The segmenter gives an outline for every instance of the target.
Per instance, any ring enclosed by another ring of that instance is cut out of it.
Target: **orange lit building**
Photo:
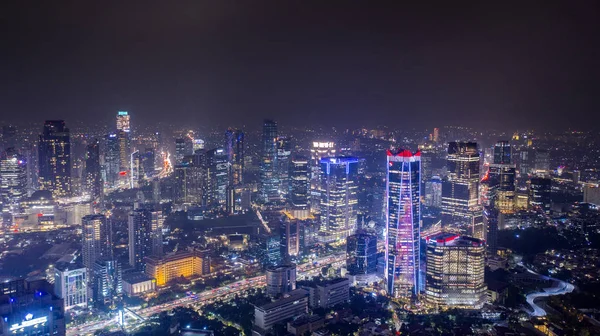
[[[171,280],[181,277],[189,277],[202,275],[210,273],[210,258],[204,256],[198,251],[185,251],[161,258],[150,257],[146,258],[146,266],[145,271],[148,276],[156,279],[156,286],[164,286]]]

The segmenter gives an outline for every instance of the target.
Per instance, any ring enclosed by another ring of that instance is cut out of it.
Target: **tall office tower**
[[[2,138],[1,145],[0,149],[5,150],[9,149],[10,148],[17,148],[18,144],[17,137],[17,127],[13,125],[4,125],[2,128]]]
[[[143,169],[142,158],[142,154],[137,149],[130,154],[130,159],[129,180],[130,188],[139,188],[142,184],[145,178],[145,174]]]
[[[281,246],[281,238],[279,234],[273,233],[261,237],[261,247],[263,255],[261,262],[264,266],[268,266],[279,265],[282,261],[280,244]]]
[[[284,216],[281,220],[280,227],[280,239],[281,257],[284,263],[289,263],[294,258],[298,257],[301,251],[300,248],[300,228],[302,224],[299,220],[286,218],[288,216]]]
[[[196,151],[201,150],[202,150],[205,148],[205,144],[204,140],[200,139],[193,139],[192,144],[193,153],[196,153]]]
[[[164,219],[161,211],[148,207],[142,207],[132,211],[129,215],[128,229],[129,237],[129,264],[136,269],[143,271],[145,270],[145,258],[152,256],[160,257],[162,254],[162,226]]]
[[[527,148],[521,150],[518,155],[518,166],[519,176],[526,178],[528,174],[530,174],[534,167],[534,153],[531,149]]]
[[[105,140],[104,157],[104,180],[107,186],[111,188],[117,186],[117,183],[120,172],[120,163],[119,144],[116,132],[107,135]]]
[[[439,176],[435,176],[431,178],[431,180],[426,182],[425,185],[426,192],[425,195],[425,205],[431,207],[440,208],[442,203],[442,181]]]
[[[83,264],[87,269],[91,271],[96,260],[103,258],[108,258],[112,257],[111,233],[110,222],[104,215],[98,214],[94,215],[87,215],[82,218],[82,250]]]
[[[230,179],[231,183],[235,186],[241,185],[243,183],[244,161],[244,133],[240,130],[236,130],[228,129],[225,134],[225,149],[229,164],[230,164]]]
[[[186,156],[194,154],[194,145],[193,141],[194,139],[190,136],[183,136],[185,137],[175,139],[175,164],[181,164]]]
[[[155,177],[155,159],[156,161],[155,149],[150,147],[145,149],[144,151],[140,153],[141,167],[144,174],[141,178],[149,180]]]
[[[88,299],[88,280],[86,268],[79,264],[75,264],[59,262],[54,266],[54,293],[60,298],[64,300],[64,305],[65,311],[76,306],[83,307],[87,307]]]
[[[208,181],[207,185],[208,195],[207,205],[214,208],[224,208],[227,203],[228,188],[229,184],[230,171],[226,151],[220,147],[206,152],[206,164]]]
[[[350,235],[347,239],[347,260],[346,262],[348,273],[353,276],[359,276],[375,274],[377,270],[377,236],[363,232],[357,232],[356,234]]]
[[[262,201],[266,203],[280,200],[278,189],[279,189],[279,183],[277,175],[277,139],[278,135],[277,130],[277,123],[272,120],[265,120],[263,125],[262,142],[262,155],[260,177],[261,182],[260,189],[260,196]]]
[[[498,224],[500,214],[497,209],[493,206],[485,206],[483,212],[483,216],[484,224],[486,232],[484,239],[486,240],[488,248],[492,255],[495,255],[498,247]]]
[[[121,185],[129,184],[129,180],[128,176],[130,168],[130,134],[122,130],[118,130],[116,133],[116,139],[118,144],[119,166],[119,172],[118,179]]]
[[[12,147],[5,150],[0,157],[0,201],[2,205],[2,212],[7,214],[16,212],[21,200],[27,197],[27,163],[24,157],[17,153]]]
[[[300,156],[296,156],[292,158],[290,166],[290,195],[289,193],[290,209],[293,217],[300,219],[305,219],[310,216],[309,195],[310,190],[309,167],[309,162],[308,158]]]
[[[481,309],[486,301],[487,287],[484,281],[485,257],[485,249],[484,244],[481,240],[469,237],[446,233],[427,238],[426,279],[425,298],[428,303],[442,309],[449,308]]]
[[[122,295],[123,288],[122,285],[122,270],[121,263],[116,260],[106,258],[102,258],[94,262],[92,287],[94,302],[102,304],[109,304],[113,303],[115,299]]]
[[[511,153],[511,147],[508,141],[498,141],[494,147],[494,162],[489,167],[489,175],[491,186],[493,190],[492,194],[494,198],[494,203],[497,209],[502,213],[513,213],[515,209],[516,179],[516,166],[512,164]]]
[[[279,183],[279,193],[283,199],[287,199],[289,194],[290,184],[290,164],[292,145],[292,139],[289,137],[282,137],[280,136],[277,140],[277,164],[276,168],[277,172],[277,176]]]
[[[358,201],[357,197],[358,181],[358,159],[353,157],[329,157],[321,159],[321,200],[320,204],[321,210],[321,231],[324,231],[329,240],[333,240],[344,239],[355,231],[357,224],[357,217]]]
[[[267,295],[275,296],[288,293],[296,289],[296,264],[287,264],[283,265],[271,266],[267,268],[266,273]]]
[[[535,161],[534,166],[535,170],[542,172],[548,172],[550,169],[550,154],[548,150],[541,149],[537,149],[535,153]]]
[[[312,142],[310,162],[309,164],[310,170],[310,210],[315,213],[320,213],[320,207],[321,193],[320,189],[321,185],[321,159],[324,157],[335,157],[336,153],[335,144],[332,142]]]
[[[47,120],[44,125],[43,132],[39,137],[39,143],[38,147],[39,153],[39,181],[40,189],[51,191],[55,197],[62,197],[70,195],[71,191],[71,156],[70,133],[63,120]]]
[[[131,132],[130,131],[130,117],[127,111],[118,111],[116,118],[116,129],[119,131],[123,131],[127,133]]]
[[[479,162],[480,156],[477,148],[477,144],[473,142],[449,142],[447,160],[448,176],[442,182],[442,225],[469,224],[472,212],[478,208],[478,186],[480,177],[479,170]]]
[[[101,171],[100,156],[100,145],[99,141],[95,140],[86,146],[85,167],[84,177],[85,187],[92,197],[92,199],[96,199],[100,197],[103,192],[103,187]]]
[[[420,152],[412,153],[408,150],[387,150],[387,166],[386,204],[387,222],[386,228],[387,232],[386,239],[386,277],[388,294],[395,297],[415,295],[419,294],[420,227],[421,223],[420,194]]]
[[[186,156],[181,164],[175,167],[175,182],[177,191],[175,196],[176,202],[181,203],[204,205],[207,205],[209,201],[208,188],[209,179],[208,178],[208,170],[206,166],[206,156],[204,150],[197,150],[194,155]]]
[[[551,209],[551,190],[552,180],[548,178],[531,178],[529,194],[530,203],[532,207],[538,208],[543,211],[547,214],[549,214]]]
[[[495,144],[494,148],[493,161],[494,164],[511,164],[512,162],[512,158],[511,147],[508,141],[499,141]]]

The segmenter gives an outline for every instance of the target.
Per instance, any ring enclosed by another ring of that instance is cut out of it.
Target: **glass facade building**
[[[420,152],[413,153],[408,150],[387,150],[386,213],[386,267],[385,271],[388,295],[396,297],[401,296],[408,296],[419,293],[420,237],[421,214],[420,199]]]

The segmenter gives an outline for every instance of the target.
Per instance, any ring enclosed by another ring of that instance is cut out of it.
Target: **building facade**
[[[55,272],[54,277],[54,293],[60,298],[64,300],[64,305],[65,311],[75,306],[82,307],[87,307],[88,299],[88,284],[87,269],[82,265],[61,263],[57,263],[54,268]]]
[[[266,273],[267,294],[271,296],[275,296],[291,292],[296,289],[296,265],[291,264],[287,265],[272,266],[267,268]]]
[[[280,200],[279,191],[279,182],[277,174],[277,141],[278,135],[276,122],[272,120],[265,120],[263,125],[262,142],[262,156],[260,168],[260,197],[262,201],[266,203]]]
[[[204,275],[210,273],[210,258],[203,256],[199,251],[183,251],[163,258],[151,257],[145,258],[145,273],[156,280],[156,286],[164,286],[170,281],[182,277],[188,277]]]
[[[39,149],[39,183],[40,189],[51,191],[55,197],[63,197],[71,195],[71,149],[70,132],[63,120],[46,120],[44,126],[43,131],[39,138],[38,151]]]
[[[442,182],[442,225],[454,226],[468,223],[471,216],[471,212],[477,209],[479,204],[478,196],[478,192],[480,176],[480,156],[477,148],[477,144],[473,142],[450,142],[448,148],[447,162],[448,176]]]
[[[420,152],[412,153],[408,150],[387,150],[386,217],[386,268],[385,272],[388,296],[408,296],[419,293],[420,227],[421,223],[420,192]]]

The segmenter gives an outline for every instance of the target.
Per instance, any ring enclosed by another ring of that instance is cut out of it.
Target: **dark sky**
[[[600,121],[600,6],[598,1],[477,1],[471,2],[438,1],[412,6],[400,1],[235,1],[58,1],[0,1],[0,122],[39,121],[46,119],[113,121],[117,109],[130,110],[134,124],[167,121],[228,125],[258,125],[264,117],[274,118],[285,124],[304,125],[318,123],[343,126],[376,125],[386,124],[395,128],[455,125],[525,128],[599,127]]]

